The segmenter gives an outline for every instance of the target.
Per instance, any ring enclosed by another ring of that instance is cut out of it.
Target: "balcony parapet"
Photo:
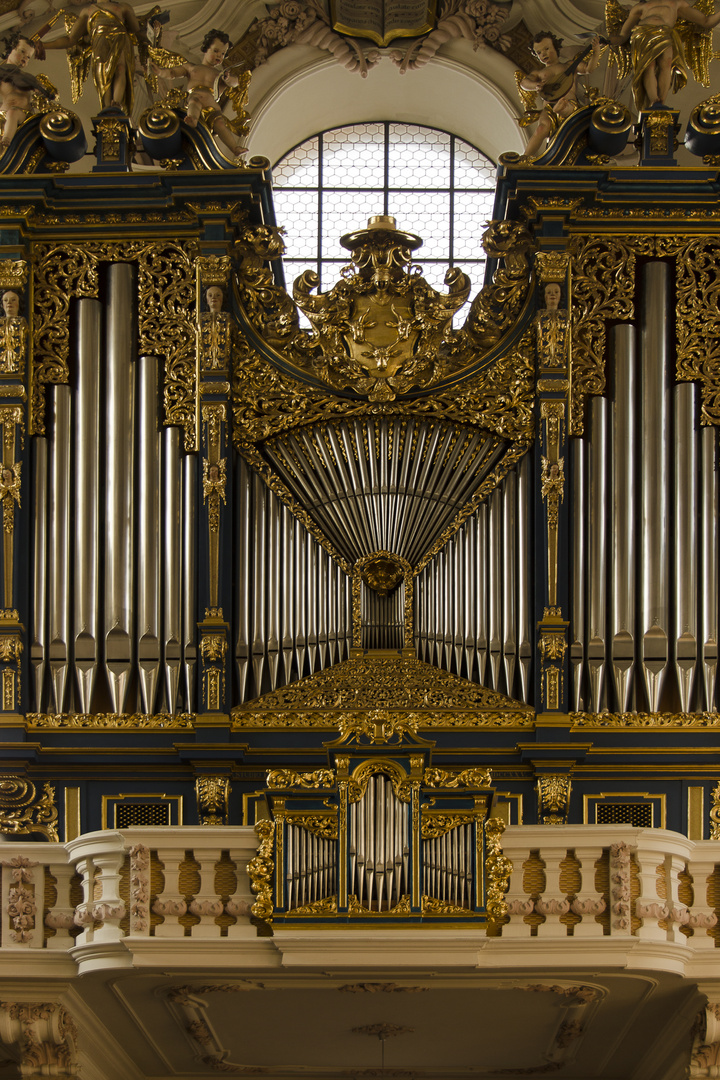
[[[356,966],[378,966],[392,940],[395,966],[439,965],[539,967],[558,962],[662,969],[702,979],[714,977],[720,940],[720,842],[694,842],[672,831],[597,826],[511,826],[505,831],[502,850],[513,866],[506,898],[509,913],[501,924],[472,923],[437,926],[424,919],[399,920],[391,929],[362,925],[289,928],[264,926],[251,917],[253,897],[247,867],[259,845],[253,827],[141,828],[85,834],[65,844],[2,842],[0,846],[2,922],[0,930],[0,962],[5,972],[79,972],[123,966],[204,965],[264,968],[285,964],[327,965],[332,955]]]

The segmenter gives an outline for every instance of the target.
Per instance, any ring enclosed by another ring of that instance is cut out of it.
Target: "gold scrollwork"
[[[599,729],[608,728],[644,729],[653,728],[694,728],[709,729],[720,728],[720,713],[705,712],[701,713],[611,713],[570,713],[569,717],[573,728]]]
[[[225,288],[229,280],[231,269],[231,261],[229,255],[213,256],[197,256],[195,263],[199,279],[204,287],[218,286]]]
[[[252,892],[256,894],[257,898],[251,909],[253,916],[258,919],[268,923],[272,922],[273,914],[273,901],[274,851],[275,822],[264,819],[255,824],[255,831],[260,840],[260,844],[256,855],[247,866],[247,870]]]
[[[288,823],[302,828],[311,833],[325,839],[338,840],[338,828],[337,817],[333,814],[324,814],[306,815],[289,813],[286,818]]]
[[[637,245],[632,237],[603,236],[582,236],[574,239],[571,250],[573,258],[573,362],[570,435],[581,435],[584,430],[584,407],[587,396],[601,394],[605,387],[605,357],[606,327],[609,320],[631,320],[634,314],[635,268]]]
[[[475,914],[471,909],[462,907],[424,894],[421,899],[421,908],[423,916],[471,916]]]
[[[319,769],[312,772],[301,772],[291,769],[276,769],[270,771],[267,776],[267,785],[270,790],[299,788],[308,789],[332,789],[337,781],[334,773],[331,769]]]
[[[711,793],[712,801],[712,805],[710,811],[710,840],[716,840],[720,839],[720,781],[715,787]]]
[[[540,284],[546,284],[551,282],[564,283],[566,279],[570,261],[568,253],[563,251],[541,251],[536,253],[535,260],[536,270]]]
[[[52,842],[60,842],[57,829],[58,811],[55,802],[55,789],[50,783],[44,783],[43,794],[38,798],[35,786],[32,782],[16,776],[5,774],[0,776],[0,834],[11,835],[39,833]]]
[[[567,817],[571,787],[571,782],[569,774],[546,774],[538,777],[537,782],[539,817],[543,824],[552,825],[564,824]]]
[[[471,788],[489,788],[492,782],[490,769],[470,768],[458,772],[432,767],[425,770],[422,784],[427,787],[436,787],[446,789]]]
[[[291,909],[288,914],[293,916],[313,915],[317,916],[337,914],[337,896],[335,895]]]
[[[24,260],[0,259],[0,289],[21,292],[26,287],[28,276],[28,263]]]
[[[28,730],[84,730],[88,729],[105,730],[162,730],[166,729],[193,730],[195,721],[195,714],[187,713],[173,715],[167,714],[150,715],[146,714],[120,714],[110,713],[88,714],[53,714],[29,713],[25,716]]]
[[[412,914],[412,909],[411,898],[409,894],[403,895],[395,906],[388,910],[377,911],[369,909],[363,906],[354,894],[350,894],[348,898],[348,915],[353,916],[372,916],[377,917],[400,916],[408,916]]]
[[[199,818],[202,826],[222,826],[227,824],[230,783],[228,777],[220,775],[203,775],[196,778],[195,784]]]
[[[386,710],[374,710],[366,713],[353,713],[341,714],[337,721],[341,736],[344,738],[350,735],[364,735],[374,744],[384,744],[395,738],[402,742],[403,735],[408,733],[417,734],[419,718],[407,713],[397,713]]]
[[[508,888],[513,866],[512,862],[503,854],[501,843],[501,838],[506,826],[501,818],[489,818],[484,825],[486,847],[485,868],[487,884],[486,895],[486,912],[491,923],[496,923],[507,917],[507,903],[504,898]]]
[[[222,662],[225,658],[227,654],[227,641],[224,635],[220,634],[205,634],[201,637],[200,644],[200,649],[203,660],[207,663]]]
[[[467,824],[472,824],[477,818],[473,813],[450,813],[434,812],[425,810],[422,816],[421,833],[421,839],[433,839],[443,836],[457,827]]]
[[[361,764],[354,770],[348,785],[348,799],[350,803],[359,802],[365,793],[370,777],[379,773],[383,773],[389,778],[396,796],[403,802],[407,803],[411,801],[412,792],[417,788],[419,781],[412,780],[401,766],[395,761],[388,759],[381,759],[368,761]]]

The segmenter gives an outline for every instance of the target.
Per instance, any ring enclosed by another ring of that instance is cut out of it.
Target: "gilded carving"
[[[711,793],[712,803],[710,814],[710,838],[714,840],[720,839],[720,781],[715,787]]]
[[[472,302],[469,315],[464,328],[475,345],[486,349],[496,344],[507,330],[513,326],[528,296],[531,279],[531,257],[535,244],[525,224],[508,221],[493,221],[483,236],[483,248],[488,256],[501,261],[502,265],[495,273],[491,284],[485,286]]]
[[[359,736],[363,734],[373,745],[386,744],[396,737],[400,743],[406,733],[416,734],[419,720],[417,716],[383,710],[376,710],[360,714],[355,713],[343,714],[338,717],[337,725],[340,730],[341,737],[345,738],[351,735]]]
[[[302,828],[324,839],[333,840],[338,840],[338,828],[337,817],[331,814],[323,815],[317,814],[313,815],[287,814],[288,823]]]
[[[455,772],[435,767],[425,769],[423,780],[424,787],[436,787],[446,789],[469,788],[485,788],[490,787],[492,782],[490,769],[470,768]]]
[[[312,772],[300,772],[290,769],[276,769],[270,771],[267,776],[267,785],[270,790],[296,788],[312,789],[316,788],[329,789],[335,787],[335,773],[330,769],[319,769]]]
[[[253,702],[232,710],[234,728],[288,727],[338,729],[340,717],[352,713],[371,714],[378,710],[392,710],[417,719],[419,729],[436,728],[533,727],[534,711],[498,693],[422,662],[416,658],[393,658],[363,656],[344,661],[312,676],[264,695]]]
[[[207,663],[211,663],[224,661],[227,653],[227,641],[224,635],[220,634],[205,634],[201,637],[200,644],[200,649],[203,660]]]
[[[312,373],[336,389],[349,388],[373,401],[389,401],[413,387],[433,385],[443,373],[441,348],[455,312],[466,302],[471,286],[470,279],[456,268],[447,271],[448,294],[442,294],[430,287],[412,263],[412,251],[422,244],[419,237],[396,230],[394,217],[371,217],[367,229],[343,236],[340,244],[351,252],[351,264],[343,270],[343,277],[328,293],[310,294],[319,285],[316,272],[308,270],[294,282],[294,300],[313,325]]]
[[[274,871],[274,838],[275,826],[273,821],[264,819],[255,824],[255,831],[260,840],[260,845],[256,855],[247,866],[247,870],[252,890],[256,895],[257,899],[251,908],[253,916],[266,922],[272,922],[273,912],[272,886]]]
[[[47,837],[49,841],[60,842],[57,830],[58,811],[55,802],[55,788],[47,782],[43,787],[43,794],[38,797],[34,783],[16,776],[5,774],[0,777],[0,834],[10,835],[39,833]]]
[[[507,903],[504,898],[508,888],[513,866],[512,862],[502,853],[501,838],[506,825],[500,818],[488,818],[484,824],[484,828],[486,847],[485,868],[487,885],[485,898],[487,915],[491,923],[496,923],[505,918],[507,914]]]
[[[571,787],[570,775],[566,774],[547,774],[538,777],[537,781],[538,803],[538,816],[543,824],[552,825],[558,825],[566,823]]]
[[[166,729],[193,730],[195,722],[195,714],[191,713],[149,715],[140,713],[126,714],[107,713],[89,714],[56,714],[28,713],[25,718],[29,730],[77,729],[82,730],[88,729],[105,730],[117,729],[140,730],[162,730]]]
[[[471,909],[462,907],[434,897],[423,895],[421,899],[421,908],[423,916],[450,916],[454,915],[465,916],[473,915],[474,913]]]
[[[389,910],[373,911],[363,906],[355,895],[350,894],[348,898],[348,915],[353,916],[372,916],[376,917],[401,916],[408,916],[412,914],[411,896],[408,894],[403,895],[395,906]]]
[[[195,785],[199,819],[202,826],[223,826],[228,824],[228,801],[230,789],[230,783],[228,777],[220,775],[206,775],[196,777]]]
[[[28,324],[23,316],[12,316],[0,318],[0,375],[15,375],[21,378],[24,373],[28,331]]]
[[[582,236],[574,239],[571,248],[573,259],[573,354],[570,429],[570,435],[581,435],[584,430],[584,407],[587,396],[604,393],[605,385],[605,361],[606,327],[609,320],[630,320],[634,314],[635,268],[637,246],[631,237]]]
[[[477,819],[473,813],[443,813],[426,811],[422,816],[421,835],[422,840],[437,838],[443,836],[454,829],[462,825],[471,824]]]
[[[293,916],[302,915],[312,915],[316,916],[333,915],[337,915],[337,896],[334,895],[320,900],[305,904],[291,909],[289,913]]]
[[[573,729],[590,729],[621,728],[642,730],[656,728],[660,729],[675,728],[680,729],[689,728],[712,729],[720,727],[720,713],[705,712],[699,713],[644,713],[640,712],[616,713],[569,713]]]

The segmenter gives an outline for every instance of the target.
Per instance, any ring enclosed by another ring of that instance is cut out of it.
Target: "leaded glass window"
[[[471,276],[474,295],[482,283],[485,259],[480,239],[492,214],[495,190],[495,164],[478,150],[457,137],[435,129],[402,123],[379,122],[352,125],[321,133],[299,145],[278,162],[273,171],[276,219],[285,229],[286,253],[284,269],[287,286],[305,269],[316,269],[322,290],[332,287],[349,255],[339,244],[340,235],[365,227],[369,217],[379,214],[393,215],[400,229],[421,235],[424,245],[415,253],[429,283],[441,290],[447,266],[457,265]]]

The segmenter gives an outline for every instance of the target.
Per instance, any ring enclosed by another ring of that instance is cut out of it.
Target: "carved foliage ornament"
[[[343,236],[340,244],[351,251],[351,264],[343,270],[343,277],[328,293],[310,294],[318,284],[317,274],[309,269],[294,282],[294,300],[311,322],[319,348],[312,360],[313,373],[338,390],[348,387],[373,401],[389,401],[414,386],[433,385],[445,371],[440,349],[455,312],[466,302],[471,286],[470,278],[455,268],[447,271],[448,294],[441,294],[428,285],[412,262],[412,251],[421,245],[421,238],[395,229],[395,218],[381,216],[370,218],[367,229]]]
[[[44,784],[42,796],[38,797],[34,783],[15,776],[3,774],[0,778],[0,834],[12,835],[38,833],[46,836],[49,841],[59,842],[57,827],[58,812],[55,802],[55,789],[50,783]]]

